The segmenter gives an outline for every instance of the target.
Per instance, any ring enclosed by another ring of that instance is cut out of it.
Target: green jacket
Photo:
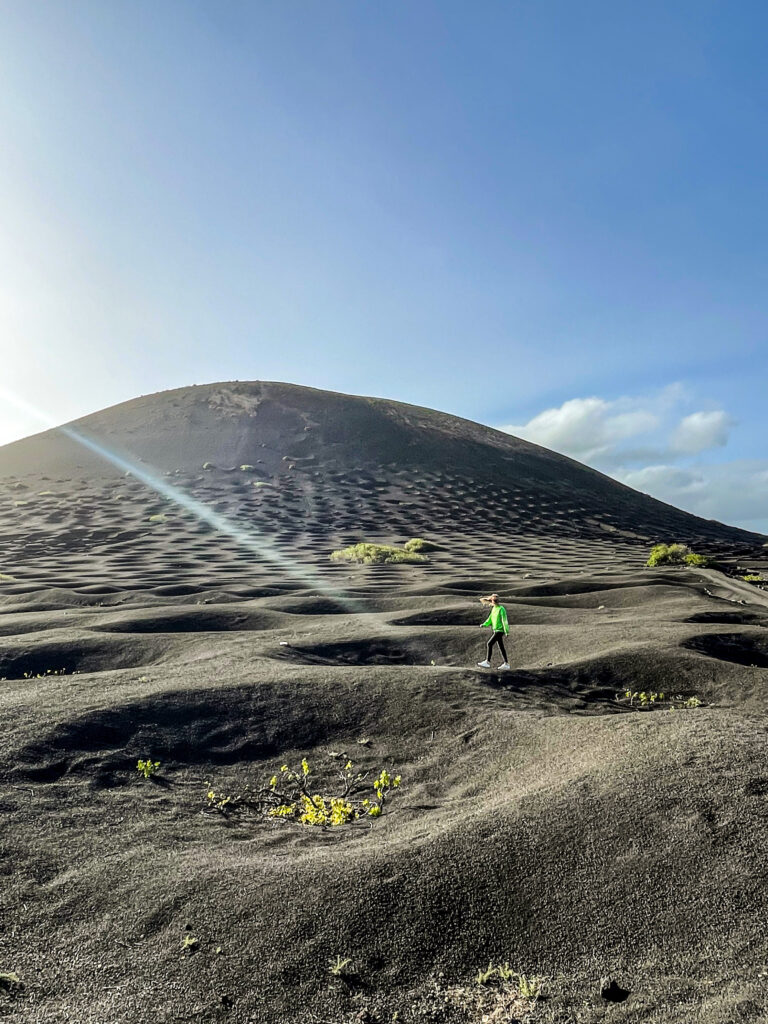
[[[499,632],[503,631],[505,634],[509,634],[509,628],[507,614],[505,608],[500,605],[492,605],[489,617],[481,626],[491,626],[494,632]]]

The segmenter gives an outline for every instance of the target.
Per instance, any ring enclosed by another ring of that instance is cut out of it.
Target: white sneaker
[[[499,670],[510,670],[510,666],[509,664],[505,662],[499,666]]]
[[[489,668],[491,667],[490,663],[487,659],[483,661],[477,663],[478,667]]]

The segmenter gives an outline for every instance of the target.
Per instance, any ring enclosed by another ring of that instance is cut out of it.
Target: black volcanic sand
[[[352,417],[353,432],[334,440],[316,393],[308,413],[303,389],[224,385],[169,393],[164,428],[158,399],[100,414],[100,429],[146,462],[154,429],[157,472],[237,525],[243,536],[223,535],[133,478],[71,451],[69,438],[32,439],[0,450],[0,538],[0,650],[0,1020],[48,1024],[451,1022],[480,1019],[451,1014],[433,990],[468,983],[492,960],[548,980],[532,1021],[737,1023],[768,1018],[768,593],[714,571],[646,570],[642,565],[652,540],[686,540],[754,569],[767,568],[761,538],[690,517],[539,449],[448,417],[442,457],[433,414],[411,410],[412,422],[364,461],[353,440],[369,421]],[[404,782],[378,821],[327,831],[206,810],[206,790],[235,793],[305,756],[317,770],[344,751],[361,767],[399,771]],[[328,551],[346,540],[402,541],[417,534],[441,543],[425,566],[353,567],[328,563]],[[481,593],[499,591],[509,612],[511,672],[484,671]],[[615,700],[627,688],[700,697],[702,707],[675,711],[628,708]],[[293,405],[260,424],[255,410],[300,392]],[[467,468],[493,465],[497,451],[512,461],[497,480]],[[161,761],[157,778],[145,782],[134,769],[139,756]],[[599,997],[605,975],[630,994],[617,1004]],[[354,974],[335,980],[327,966],[338,956],[351,958]],[[276,537],[279,566],[253,544],[265,534]],[[297,436],[317,430],[321,438],[299,450]],[[181,949],[185,934],[199,940],[192,954]],[[58,463],[42,463],[56,443]],[[24,987],[1,977],[15,971]]]

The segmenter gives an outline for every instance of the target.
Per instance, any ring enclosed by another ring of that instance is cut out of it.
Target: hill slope
[[[197,585],[198,559],[188,565],[190,552],[205,556],[205,582],[210,585],[215,562],[224,581],[238,572],[245,582],[267,578],[282,557],[333,572],[326,559],[332,549],[360,540],[401,541],[415,535],[441,536],[455,568],[532,565],[543,556],[556,559],[567,571],[609,567],[614,556],[633,550],[638,560],[654,540],[679,540],[716,554],[750,550],[760,537],[683,513],[562,456],[497,431],[452,416],[384,400],[352,397],[287,385],[256,382],[192,387],[137,399],[0,449],[0,536],[5,572],[32,582],[59,585],[58,559],[68,554],[68,578],[100,585],[125,584],[128,565],[132,583]],[[221,533],[222,520],[253,543]]]

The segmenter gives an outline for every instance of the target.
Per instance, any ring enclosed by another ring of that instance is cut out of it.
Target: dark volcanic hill
[[[763,538],[685,514],[558,455],[471,422],[409,406],[276,384],[236,383],[184,389],[137,400],[0,449],[0,1020],[21,1024],[730,1024],[768,1020],[768,594],[758,585],[711,570],[644,568],[651,542],[680,540],[764,574]],[[338,795],[347,758],[367,799],[382,767],[403,777],[382,814],[327,828],[263,815],[257,804],[285,764],[300,769],[303,757],[320,792]],[[328,561],[331,550],[353,540],[402,541],[417,536],[436,542],[424,564],[356,566]],[[481,668],[486,639],[480,595],[500,592],[509,615],[509,670]],[[544,980],[542,1000],[522,998],[519,974]],[[508,964],[516,979],[477,981],[490,964]],[[150,779],[136,771],[139,759],[160,763]]]
[[[748,550],[761,540],[755,535],[686,514],[567,458],[495,430],[453,416],[385,400],[353,397],[289,385],[254,382],[193,387],[142,397],[0,449],[0,541],[4,571],[27,581],[58,583],[57,559],[69,553],[68,577],[87,576],[91,585],[123,583],[127,564],[135,583],[190,583],[200,564],[185,565],[189,551],[206,552],[205,583],[210,586],[215,561],[226,577],[243,570],[245,584],[274,564],[226,536],[211,536],[211,525],[176,501],[186,495],[300,563],[326,566],[330,550],[356,540],[396,541],[423,535],[446,541],[457,566],[530,566],[532,552],[550,552],[565,570],[608,567],[617,553],[635,549],[639,560],[652,542],[678,540],[715,554]]]

